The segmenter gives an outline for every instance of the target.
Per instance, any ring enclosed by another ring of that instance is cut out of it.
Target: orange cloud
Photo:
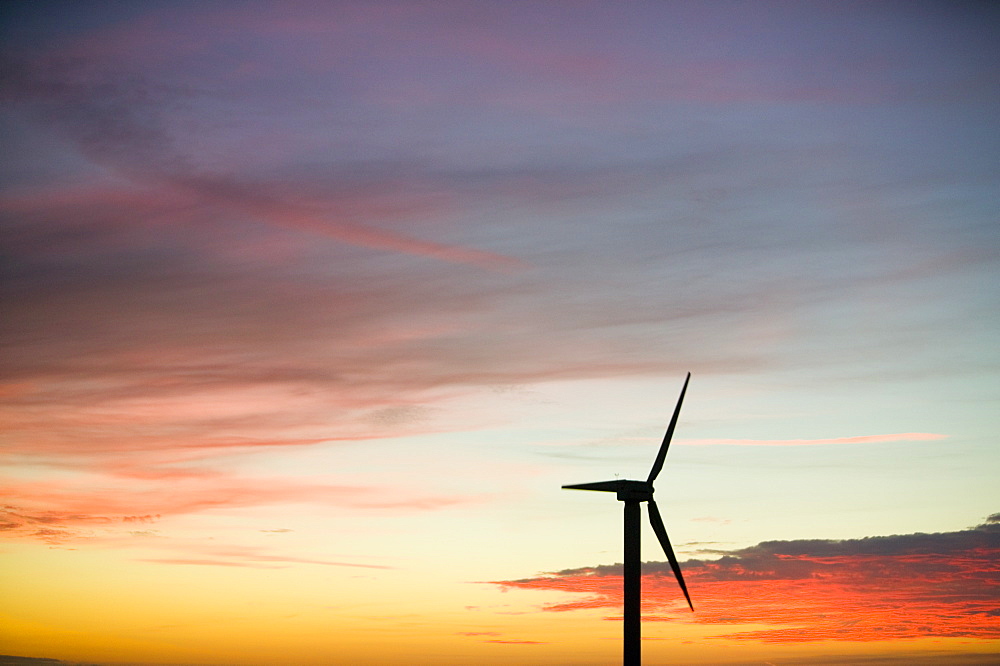
[[[261,555],[254,555],[239,559],[183,558],[140,558],[136,561],[161,564],[176,565],[218,566],[235,567],[266,568],[270,569],[281,568],[288,564],[312,564],[341,567],[379,569],[385,570],[393,567],[358,563],[342,562],[302,558]]]
[[[501,638],[502,633],[495,631],[464,631],[460,632],[456,632],[456,635],[477,638],[481,638],[481,642],[488,643],[522,645],[535,645],[548,644],[547,642],[541,641],[530,640]]]
[[[848,540],[774,541],[731,552],[714,561],[691,560],[681,565],[697,611],[690,618],[667,562],[644,564],[643,619],[727,626],[716,638],[783,643],[829,640],[861,642],[931,637],[1000,638],[1000,514],[996,514],[974,529],[954,533],[901,535]],[[622,602],[621,565],[568,570],[530,579],[497,582],[501,587],[569,592],[585,595],[582,599],[544,606],[543,610],[556,612],[586,609],[618,609]],[[733,624],[768,625],[772,628],[733,632]]]

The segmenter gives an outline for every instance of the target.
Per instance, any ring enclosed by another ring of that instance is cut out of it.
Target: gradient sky
[[[977,2],[7,2],[0,6],[3,297],[0,653],[94,663],[253,664],[615,664],[620,648],[621,505],[605,494],[560,491],[561,484],[646,476],[686,372],[694,374],[657,496],[698,612],[690,614],[649,529],[644,527],[646,663],[820,664],[881,658],[891,663],[993,663],[1000,651],[1000,301],[1000,58],[997,7]]]

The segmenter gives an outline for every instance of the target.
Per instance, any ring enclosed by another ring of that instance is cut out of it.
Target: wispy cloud
[[[948,435],[932,433],[924,433],[913,432],[909,433],[901,433],[874,435],[866,435],[832,438],[775,440],[733,439],[679,439],[678,442],[685,445],[706,446],[720,445],[733,446],[806,446],[840,444],[877,443],[905,441],[924,441],[946,439]]]
[[[994,515],[978,527],[959,532],[886,536],[846,540],[773,541],[726,553],[716,561],[691,560],[681,565],[697,611],[689,617],[667,562],[644,563],[644,620],[687,621],[707,625],[727,625],[715,637],[781,643],[831,640],[861,642],[931,637],[1000,638],[997,559],[1000,555],[1000,515]],[[496,582],[501,587],[569,592],[586,595],[578,600],[548,605],[542,610],[559,612],[583,609],[618,609],[622,603],[621,564],[562,571],[529,579]],[[740,624],[770,625],[769,629],[738,630]]]
[[[146,480],[116,479],[98,475],[88,479],[76,477],[61,481],[48,480],[29,483],[7,479],[1,484],[4,496],[11,498],[0,510],[0,528],[6,538],[36,538],[53,544],[124,532],[131,526],[201,512],[285,504],[320,503],[359,510],[383,512],[406,512],[435,510],[479,500],[469,496],[408,494],[397,489],[383,489],[322,483],[314,479],[290,478],[244,478],[218,475],[207,478],[196,477],[153,484]]]
[[[197,161],[184,153],[173,136],[171,115],[193,92],[150,82],[135,76],[124,76],[81,59],[50,56],[38,61],[3,61],[13,73],[7,82],[6,103],[26,107],[72,142],[85,157],[134,183],[139,188],[125,196],[150,196],[155,201],[187,199],[183,217],[239,216],[278,227],[320,235],[353,245],[432,258],[494,270],[511,270],[524,266],[522,261],[491,252],[413,238],[404,234],[366,224],[381,221],[378,213],[385,212],[384,199],[366,201],[360,192],[348,192],[346,198],[307,203],[300,197],[276,194],[274,185],[241,181],[228,174],[217,173],[195,165]],[[135,225],[137,218],[131,215],[130,222]]]
[[[462,631],[455,634],[473,638],[478,638],[485,643],[520,645],[534,645],[549,644],[544,641],[527,640],[525,639],[503,638],[503,633],[495,631]]]
[[[212,541],[169,538],[163,538],[151,543],[147,541],[140,544],[144,551],[159,551],[163,555],[136,557],[135,561],[157,564],[263,568],[275,569],[298,565],[314,565],[381,570],[392,570],[392,566],[372,562],[354,561],[333,557],[304,557],[285,553],[278,550],[257,546],[226,544]],[[137,546],[133,542],[122,546]]]
[[[293,564],[311,564],[329,566],[355,568],[377,569],[384,570],[393,568],[387,566],[303,558],[288,557],[271,555],[247,555],[241,559],[177,558],[137,558],[137,561],[159,564],[178,565],[213,566],[236,567],[263,568],[271,569],[280,568]]]

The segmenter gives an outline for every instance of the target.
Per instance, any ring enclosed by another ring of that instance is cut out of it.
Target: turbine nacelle
[[[616,492],[618,501],[637,501],[641,502],[652,501],[654,488],[651,483],[645,481],[631,480],[621,480],[617,480],[561,486],[565,489],[573,489],[612,492]]]

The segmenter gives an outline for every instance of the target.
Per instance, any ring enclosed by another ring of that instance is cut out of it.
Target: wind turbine
[[[625,666],[639,666],[641,662],[640,600],[641,592],[641,571],[640,548],[641,528],[639,504],[647,501],[650,523],[668,559],[674,574],[692,611],[693,606],[677,560],[670,543],[662,520],[653,496],[653,482],[661,471],[676,424],[690,377],[688,372],[670,423],[648,477],[646,481],[630,480],[615,480],[562,486],[563,489],[573,489],[612,492],[616,492],[618,500],[624,502],[624,615],[623,638],[623,662]]]

